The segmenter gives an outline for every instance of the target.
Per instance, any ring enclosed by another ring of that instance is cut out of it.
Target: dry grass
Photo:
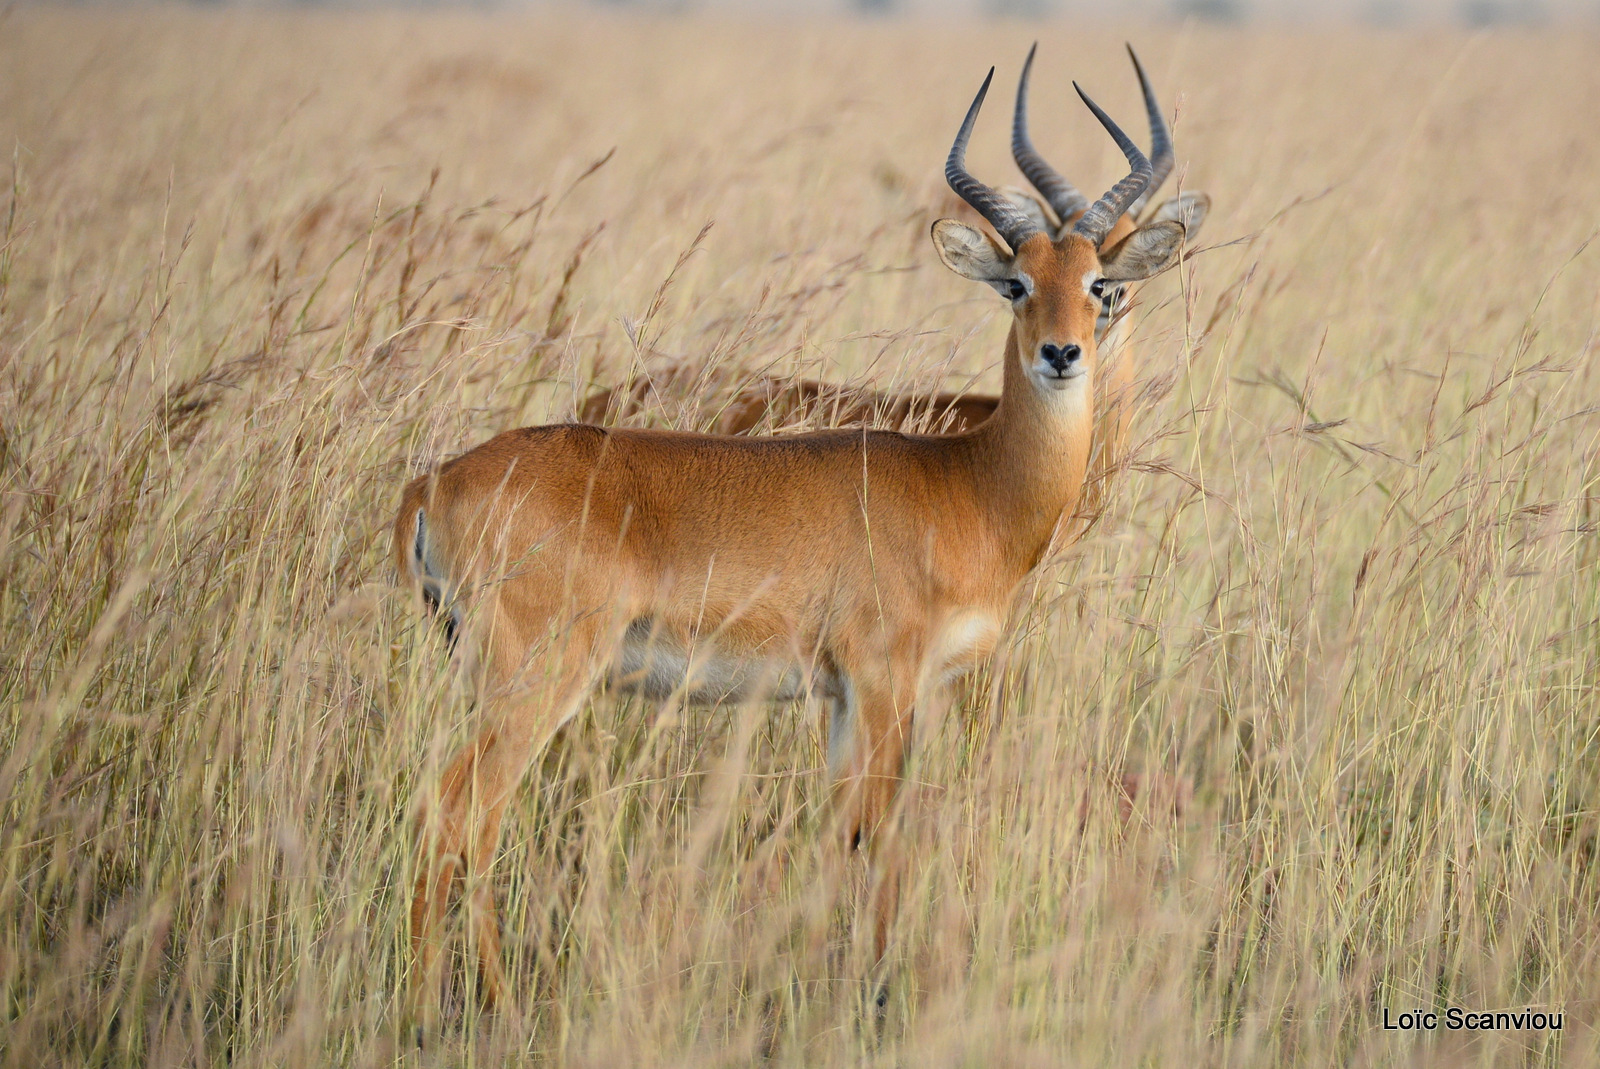
[[[1596,396],[1600,70],[1582,37],[1312,36],[1136,32],[1167,97],[1183,91],[1179,157],[1218,204],[1205,238],[1231,242],[1147,290],[1138,352],[1149,381],[1141,457],[1094,536],[1042,576],[1014,655],[924,739],[911,795],[918,854],[890,967],[892,997],[880,1036],[862,1014],[845,908],[818,907],[820,759],[814,710],[662,710],[598,699],[522,795],[498,872],[521,1015],[481,1016],[458,994],[443,1043],[413,1055],[400,1030],[408,808],[473,718],[447,677],[440,642],[390,589],[384,529],[408,471],[516,423],[563,418],[589,382],[637,375],[641,353],[704,358],[707,386],[645,413],[654,424],[695,425],[744,373],[991,387],[1006,317],[997,300],[938,268],[924,234],[944,202],[937,168],[969,95],[991,61],[1009,78],[1037,31],[1036,140],[1086,186],[1114,178],[1116,151],[1069,96],[1069,75],[1136,123],[1135,87],[1111,28],[615,21],[383,14],[8,10],[0,24],[0,144],[18,147],[0,218],[0,1064],[501,1064],[514,1053],[561,1064],[830,1064],[983,1065],[1596,1064],[1599,1060],[1600,560]],[[1561,1033],[1384,1033],[1381,1011],[1444,1006],[1564,1008]],[[1145,806],[1124,822],[1110,780],[1128,770],[1181,776],[1195,795],[1179,821]],[[1012,182],[999,105],[979,128],[975,173]]]

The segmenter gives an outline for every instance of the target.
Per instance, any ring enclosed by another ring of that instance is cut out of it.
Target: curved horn
[[[1075,90],[1112,137],[1129,162],[1130,172],[1089,208],[1074,226],[1073,230],[1098,247],[1106,235],[1128,208],[1149,186],[1153,170],[1150,162],[1133,142],[1101,108],[1074,82]]]
[[[1029,52],[1019,81],[1014,114],[1011,146],[1013,158],[1020,169],[1034,187],[1047,201],[1059,220],[1064,223],[1084,211],[1089,205],[1088,199],[1038,154],[1029,137],[1027,126],[1027,98],[1031,68],[1037,48],[1036,41]]]
[[[969,174],[965,166],[965,151],[977,117],[995,72],[992,67],[968,111],[948,157],[945,172],[946,179],[952,190],[992,225],[1014,252],[1029,238],[1040,232],[1033,222],[998,193]]]
[[[1159,103],[1137,55],[1129,44],[1127,49],[1139,79],[1146,107],[1150,130],[1150,160],[1153,171],[1148,187],[1129,207],[1128,212],[1136,219],[1142,214],[1150,199],[1170,174],[1174,165],[1174,154],[1170,130]]]

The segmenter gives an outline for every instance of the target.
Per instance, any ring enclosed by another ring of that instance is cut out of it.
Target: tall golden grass
[[[1215,197],[1202,254],[1146,290],[1136,350],[1145,384],[1137,455],[1103,524],[1040,575],[1012,652],[923,733],[905,814],[916,845],[881,1024],[864,1008],[848,901],[819,900],[821,760],[816,710],[659,708],[599,697],[573,725],[518,800],[497,872],[518,1007],[483,1015],[460,969],[442,1038],[414,1053],[402,1025],[410,805],[474,722],[437,635],[392,588],[384,539],[398,489],[411,473],[504,427],[565,418],[592,384],[626,381],[663,356],[703,361],[702,385],[661,397],[640,420],[695,427],[749,374],[807,375],[871,387],[993,385],[1007,316],[998,300],[939,268],[924,235],[946,204],[938,170],[962,110],[990,62],[1009,80],[1036,34],[1035,140],[1095,193],[1119,174],[1115,149],[1069,91],[1073,77],[1137,129],[1137,91],[1115,27],[754,21],[11,8],[0,20],[0,141],[13,158],[0,221],[0,1060],[5,1066],[415,1064],[1176,1065],[1600,1063],[1600,643],[1597,324],[1600,72],[1591,37],[1129,30],[1177,115],[1184,185]],[[1452,1006],[1562,1011],[1562,1031],[1385,1032],[1382,1013]],[[1000,101],[981,120],[971,166],[991,182],[1013,181]],[[1180,815],[1159,790],[1126,805],[1115,784],[1133,774],[1193,790]]]

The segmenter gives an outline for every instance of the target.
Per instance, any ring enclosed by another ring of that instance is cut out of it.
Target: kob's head
[[[1182,249],[1185,231],[1182,221],[1162,220],[1140,227],[1103,253],[1099,248],[1113,225],[1150,188],[1152,165],[1127,135],[1079,88],[1078,93],[1122,149],[1131,172],[1084,212],[1075,224],[1055,237],[1003,195],[969,175],[965,167],[965,149],[994,72],[992,68],[967,113],[947,160],[946,177],[952,189],[994,227],[1004,245],[978,229],[948,218],[937,221],[931,232],[942,262],[964,277],[987,283],[1012,303],[1013,333],[1021,369],[1033,387],[1048,394],[1087,388],[1092,379],[1096,353],[1095,329],[1106,287],[1150,277],[1172,264]],[[1024,92],[1018,91],[1019,116],[1025,106]]]

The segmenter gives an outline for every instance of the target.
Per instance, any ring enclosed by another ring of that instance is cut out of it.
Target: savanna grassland
[[[1047,1065],[1600,1064],[1600,373],[1599,37],[1567,28],[1521,34],[685,20],[567,16],[7,8],[0,21],[0,498],[0,1065],[444,1065]],[[1019,183],[1006,151],[1008,90],[1035,36],[1034,140],[1091,195],[1122,174],[1117,151],[1070,92],[1074,77],[1144,139],[1123,39],[1132,37],[1175,116],[1181,183],[1215,198],[1197,256],[1146,288],[1134,346],[1143,385],[1135,456],[1100,523],[1029,586],[1012,651],[923,732],[905,814],[914,850],[881,1026],[865,1008],[852,904],[822,896],[823,759],[817,709],[793,705],[708,709],[598,697],[570,727],[514,805],[496,877],[518,1005],[482,1015],[460,967],[439,1041],[416,1053],[402,1026],[410,808],[475,722],[437,633],[393,587],[386,538],[399,489],[412,473],[503,428],[570,417],[583,395],[685,357],[704,370],[632,418],[648,426],[704,426],[743,379],[761,373],[922,388],[996,387],[1007,308],[937,264],[926,230],[952,207],[939,170],[964,108],[991,62],[1001,70],[970,159],[979,178]],[[1382,1012],[1451,1007],[1562,1011],[1562,1031],[1386,1033]]]

